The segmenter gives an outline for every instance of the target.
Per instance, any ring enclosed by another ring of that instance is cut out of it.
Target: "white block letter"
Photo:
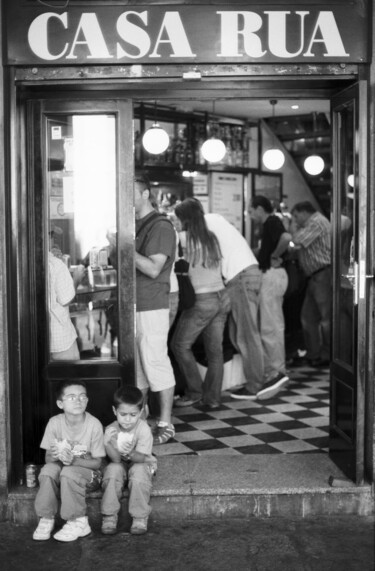
[[[236,11],[224,12],[217,12],[221,17],[221,53],[217,54],[220,57],[242,57],[244,54],[239,51],[239,36],[243,35],[244,49],[246,55],[256,58],[262,57],[267,52],[262,50],[261,40],[256,34],[262,26],[262,17],[253,12]],[[243,28],[239,30],[239,17],[243,16]]]
[[[134,55],[125,51],[119,43],[117,43],[117,58],[119,59],[123,57],[138,58],[146,56],[150,48],[151,44],[149,36],[146,31],[134,24],[128,21],[128,15],[135,15],[139,17],[143,23],[147,25],[147,11],[145,11],[140,13],[132,11],[125,12],[118,18],[117,25],[117,30],[120,37],[127,43],[136,47],[138,51],[138,54]]]
[[[41,59],[49,61],[58,59],[64,56],[65,53],[68,48],[68,44],[65,44],[63,51],[56,55],[51,54],[49,50],[48,33],[48,24],[50,19],[55,18],[61,21],[65,29],[67,29],[67,12],[60,15],[52,12],[48,12],[40,15],[34,19],[29,28],[28,35],[28,42],[30,47],[34,54],[41,58]]]

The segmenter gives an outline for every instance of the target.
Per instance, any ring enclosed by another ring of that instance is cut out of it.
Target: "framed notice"
[[[212,172],[210,182],[210,210],[211,212],[220,214],[236,227],[243,234],[243,201],[244,179],[243,175],[239,173],[221,172]]]

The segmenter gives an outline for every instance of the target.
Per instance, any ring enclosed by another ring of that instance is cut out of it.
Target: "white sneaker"
[[[33,534],[33,539],[38,541],[42,541],[50,539],[51,533],[54,527],[55,522],[55,518],[48,518],[42,517],[39,521],[38,525]]]
[[[131,534],[140,535],[145,534],[147,531],[148,517],[144,518],[133,518],[133,519],[132,525],[130,531]]]
[[[89,525],[87,516],[77,518],[74,520],[68,520],[61,530],[54,535],[53,538],[59,541],[66,542],[74,541],[79,538],[87,536],[91,533],[91,529]]]

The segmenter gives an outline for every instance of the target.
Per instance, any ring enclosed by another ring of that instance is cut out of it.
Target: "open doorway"
[[[163,156],[154,158],[144,153],[142,158],[147,173],[156,186],[160,188],[161,201],[171,207],[191,194],[199,198],[207,211],[223,213],[217,200],[212,200],[215,170],[244,179],[242,204],[244,213],[242,224],[239,228],[252,247],[257,238],[249,214],[249,205],[252,195],[263,194],[272,198],[273,207],[287,219],[295,203],[308,200],[330,219],[331,211],[331,137],[329,100],[283,100],[278,102],[277,117],[273,116],[269,100],[231,100],[215,101],[215,116],[212,116],[212,101],[164,101],[158,105],[158,122],[170,135],[173,147]],[[156,454],[262,454],[316,452],[328,452],[329,414],[329,367],[314,369],[302,360],[305,350],[299,315],[305,291],[301,288],[293,297],[285,300],[284,311],[286,326],[286,355],[290,380],[288,387],[276,397],[260,403],[234,401],[230,396],[231,388],[241,383],[241,364],[239,356],[226,337],[223,348],[226,362],[222,406],[216,411],[208,411],[199,404],[185,409],[174,409],[176,432],[174,441],[156,450]],[[213,122],[224,140],[228,155],[219,164],[209,165],[203,162],[200,170],[200,146]],[[283,171],[273,172],[262,165],[262,154],[276,137],[287,157]],[[315,152],[324,156],[324,171],[318,175],[310,175],[303,168],[304,159]],[[135,126],[135,163],[140,161],[140,133],[141,119]],[[205,355],[199,342],[195,347],[195,355],[204,375]],[[179,378],[176,394],[183,392],[183,381]],[[300,364],[292,363],[295,354],[301,355]],[[147,104],[142,103],[138,109],[147,114]],[[183,173],[188,175],[183,190],[181,184]],[[151,127],[151,121],[143,121],[143,129]],[[228,212],[229,220],[235,224],[233,213]],[[155,107],[150,104],[149,110],[153,115]],[[198,159],[192,163],[189,153]],[[170,177],[169,186],[164,182]],[[244,131],[248,138],[245,142]]]

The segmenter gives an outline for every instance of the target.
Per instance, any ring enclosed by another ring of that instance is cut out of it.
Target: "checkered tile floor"
[[[181,454],[211,455],[216,454],[256,454],[319,453],[328,451],[329,399],[329,376],[328,369],[318,370],[307,366],[289,370],[290,383],[277,395],[271,399],[263,401],[248,401],[231,399],[228,392],[223,394],[222,405],[214,411],[207,411],[204,406],[197,405],[179,409],[175,407],[173,419],[176,431],[175,438],[164,445],[154,447],[154,453],[158,456]]]

